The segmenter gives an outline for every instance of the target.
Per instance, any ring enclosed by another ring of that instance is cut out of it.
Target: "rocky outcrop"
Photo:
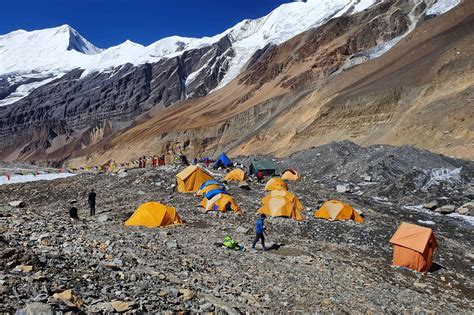
[[[40,87],[24,98],[10,106],[0,107],[0,136],[2,148],[17,147],[32,137],[35,138],[38,128],[55,129],[55,124],[59,122],[71,129],[82,129],[92,127],[98,122],[106,120],[118,122],[130,121],[154,106],[161,105],[165,107],[182,100],[205,95],[217,86],[225,73],[228,66],[227,57],[233,54],[228,36],[211,46],[185,52],[177,57],[163,60],[157,63],[140,65],[136,67],[128,64],[107,73],[95,73],[84,75],[83,70],[77,69],[50,83]],[[47,149],[47,145],[40,145],[52,138],[48,137],[29,144],[22,149],[21,156],[39,150]],[[186,81],[192,73],[194,79],[186,85]],[[15,88],[13,86],[4,86],[3,90]],[[58,133],[57,135],[69,135],[65,133]]]

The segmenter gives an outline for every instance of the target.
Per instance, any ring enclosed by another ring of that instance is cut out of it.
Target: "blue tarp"
[[[225,188],[225,186],[223,184],[216,180],[209,180],[205,182],[200,186],[199,190],[201,190],[206,187],[210,185],[219,185],[223,188]]]
[[[210,191],[204,196],[209,200],[215,196],[221,193],[228,194],[228,192],[222,189],[215,189]]]
[[[233,164],[231,160],[229,159],[225,153],[221,153],[221,154],[216,162],[215,161],[214,167],[216,168],[222,166],[226,167],[231,165]]]

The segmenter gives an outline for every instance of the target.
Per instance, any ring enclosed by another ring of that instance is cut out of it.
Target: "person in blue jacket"
[[[260,216],[257,220],[256,225],[256,236],[252,245],[252,249],[255,249],[255,247],[258,241],[261,240],[261,245],[262,243],[263,250],[266,250],[265,243],[265,237],[263,236],[267,235],[265,225],[264,223],[266,216],[265,214],[260,214]]]

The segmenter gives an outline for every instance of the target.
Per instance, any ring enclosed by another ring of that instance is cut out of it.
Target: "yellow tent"
[[[298,221],[300,221],[304,219],[301,212],[304,208],[299,199],[293,194],[287,191],[273,190],[267,195],[262,199],[263,206],[257,212],[270,216],[280,216],[292,218]]]
[[[265,190],[269,191],[274,190],[282,190],[287,191],[288,189],[288,185],[281,179],[277,177],[273,178],[271,178],[267,183],[265,187]]]
[[[297,171],[292,169],[288,169],[282,174],[281,179],[284,180],[290,180],[295,181],[300,180],[301,176],[300,175]]]
[[[125,225],[130,226],[143,226],[151,228],[155,227],[171,225],[182,223],[181,219],[177,213],[175,208],[169,207],[157,202],[147,202],[138,207],[134,213],[125,223]]]
[[[320,218],[332,220],[353,220],[360,223],[364,222],[363,218],[349,205],[339,201],[335,200],[331,200],[324,203],[322,207],[318,210],[313,213],[316,218]]]
[[[212,184],[210,185],[209,185],[200,190],[198,190],[196,194],[197,196],[201,196],[206,194],[210,191],[216,189],[222,189],[222,185]]]
[[[209,201],[208,199],[204,197],[200,204],[200,206],[204,207],[206,211],[211,211],[216,210],[220,211],[225,212],[230,208],[231,209],[236,213],[238,213],[241,211],[239,207],[236,203],[234,199],[229,195],[221,193],[220,193],[212,197]]]
[[[224,180],[229,181],[243,181],[247,178],[246,174],[243,170],[239,169],[235,169],[231,171],[225,176]]]
[[[178,187],[178,192],[196,192],[205,181],[213,179],[211,178],[213,177],[200,167],[195,165],[191,165],[186,168],[182,171],[176,175]]]

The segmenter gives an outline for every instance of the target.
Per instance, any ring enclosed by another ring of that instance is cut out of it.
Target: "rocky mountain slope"
[[[192,155],[211,154],[230,149],[233,154],[263,152],[281,155],[336,139],[350,139],[359,143],[379,143],[414,144],[436,151],[470,158],[472,133],[469,105],[465,104],[470,95],[472,50],[468,44],[472,36],[472,6],[469,2],[447,1],[377,1],[313,1],[283,5],[264,18],[245,21],[217,36],[200,41],[192,40],[177,50],[162,49],[156,60],[133,58],[130,64],[101,71],[84,66],[40,87],[12,105],[0,108],[0,136],[3,144],[0,158],[10,160],[54,160],[74,159],[76,165],[101,163],[109,159],[130,160],[140,155],[164,152],[179,143]],[[417,115],[401,115],[409,107],[422,114],[428,121],[418,129],[411,122]],[[440,99],[455,103],[444,110],[434,110],[434,102]],[[144,47],[135,56],[151,56]],[[431,120],[435,116],[448,120],[442,124]],[[106,51],[97,51],[91,58],[103,55]],[[450,89],[440,83],[450,79]],[[423,81],[419,80],[420,74],[428,74]],[[407,125],[414,129],[407,133]],[[291,38],[306,29],[310,30]]]
[[[154,116],[84,152],[75,161],[76,165],[94,164],[111,159],[129,160],[143,153],[163,152],[177,145],[184,147],[191,156],[229,151],[233,154],[272,153],[280,156],[319,144],[346,139],[362,144],[385,143],[401,145],[410,144],[446,154],[473,159],[473,113],[471,104],[473,80],[472,72],[473,4],[466,2],[440,16],[427,18],[425,2],[395,2],[384,3],[357,14],[332,20],[320,27],[297,36],[278,46],[272,46],[261,52],[238,78],[224,88],[203,98],[187,101]],[[376,59],[371,59],[371,55],[387,48],[376,44],[399,41],[394,47]],[[419,26],[413,27],[414,20]]]
[[[303,222],[282,218],[269,218],[267,244],[273,248],[267,252],[235,251],[223,248],[218,244],[229,234],[249,250],[258,207],[264,194],[264,184],[250,183],[251,191],[242,190],[230,182],[228,189],[244,212],[240,216],[230,213],[204,213],[201,208],[195,208],[200,200],[191,194],[180,194],[173,190],[174,176],[181,169],[173,166],[142,170],[131,170],[120,175],[88,173],[54,181],[7,185],[0,188],[0,244],[0,310],[12,313],[20,309],[38,310],[42,308],[85,313],[123,311],[156,313],[164,310],[206,312],[212,311],[236,314],[256,311],[271,313],[300,311],[306,313],[324,312],[373,313],[412,312],[469,313],[473,306],[473,229],[466,217],[441,214],[415,206],[437,199],[440,205],[451,204],[458,206],[474,198],[473,187],[468,185],[474,173],[474,163],[444,157],[417,149],[376,146],[363,148],[347,141],[306,150],[276,161],[280,170],[297,164],[303,176],[302,181],[289,183],[289,189],[299,197],[305,207]],[[392,251],[388,241],[402,220],[433,228],[439,245],[434,257],[435,268],[425,275],[390,267]],[[154,229],[123,226],[124,222],[140,204],[154,199],[175,207],[186,224],[172,228]],[[327,221],[314,218],[311,213],[329,198],[336,198],[349,203],[364,214],[364,225],[348,221]],[[90,187],[96,187],[98,216],[88,217],[85,193]],[[70,199],[78,199],[80,222],[71,223],[66,215]],[[441,169],[454,170],[462,168],[458,176],[439,177],[437,181],[424,181]],[[54,295],[69,289],[78,298],[74,301],[55,299]],[[352,192],[340,193],[335,190],[337,183],[349,186]],[[8,205],[13,200],[23,200],[25,208],[14,208]],[[392,193],[398,188],[406,188],[401,195]],[[422,184],[431,183],[429,189],[424,189]],[[216,171],[216,179],[225,175]]]

